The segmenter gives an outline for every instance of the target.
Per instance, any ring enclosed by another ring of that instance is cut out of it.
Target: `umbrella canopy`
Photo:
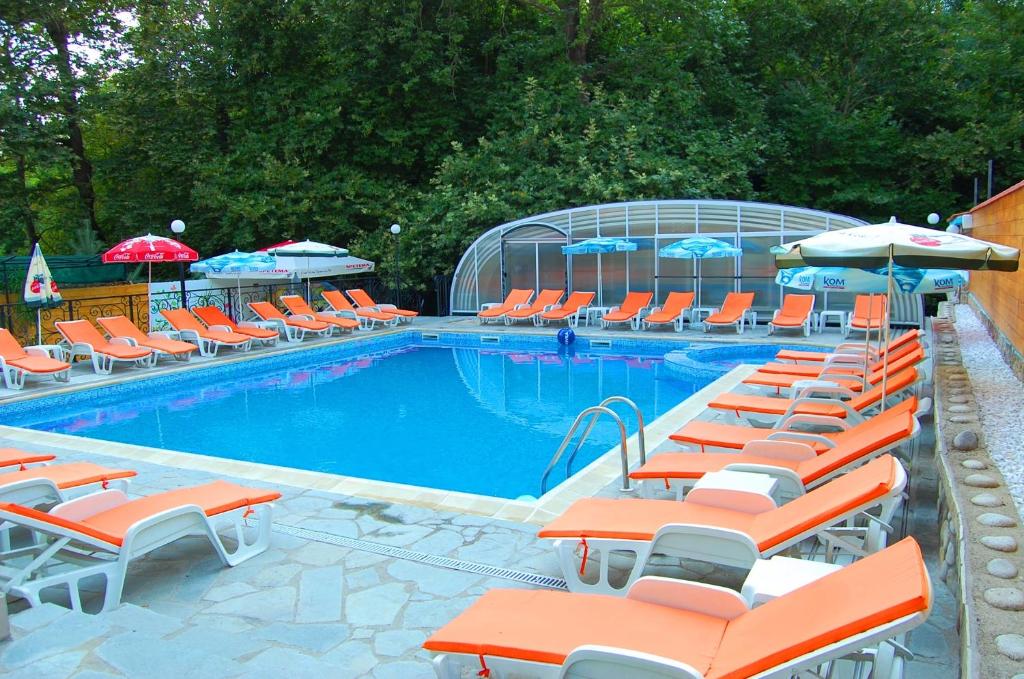
[[[571,245],[560,247],[563,255],[600,254],[618,252],[636,251],[638,248],[637,244],[626,239],[606,237],[600,238],[593,238],[578,242]]]
[[[313,241],[292,242],[288,241],[272,246],[266,250],[267,254],[290,257],[342,257],[350,254],[347,249]]]
[[[197,252],[186,245],[170,238],[149,235],[128,239],[116,245],[102,255],[102,263],[127,263],[134,262],[138,263],[169,262],[196,262],[199,258]]]
[[[800,267],[788,269],[780,269],[775,278],[777,284],[805,291],[872,293],[886,293],[889,285],[887,268],[870,270],[840,267]],[[893,284],[901,292],[911,294],[939,293],[951,291],[968,283],[967,271],[936,269],[921,269],[893,266]]]
[[[276,258],[262,253],[248,253],[236,251],[220,255],[194,263],[190,267],[190,271],[209,274],[209,273],[234,274],[241,278],[240,274],[273,270],[277,264]]]
[[[700,236],[683,239],[663,247],[659,251],[659,256],[668,258],[697,259],[732,257],[742,255],[742,249],[716,239]]]
[[[771,248],[771,252],[776,255],[776,264],[780,269],[807,266],[829,266],[838,265],[868,269],[887,267],[890,262],[894,265],[916,268],[1017,271],[1020,250],[963,235],[891,222],[825,232],[802,240]]]
[[[53,279],[41,251],[38,242],[34,247],[29,264],[24,289],[24,301],[29,308],[40,309],[56,307],[63,303],[62,297],[56,283]]]

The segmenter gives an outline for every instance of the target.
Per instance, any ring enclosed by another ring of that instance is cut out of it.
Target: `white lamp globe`
[[[392,224],[390,227],[390,232],[394,235],[399,235],[401,231],[401,227],[400,225],[396,223],[397,224]]]
[[[184,232],[186,227],[184,222],[180,219],[176,219],[171,222],[170,227],[173,233],[180,234]]]
[[[932,212],[927,217],[927,222],[931,225],[935,225],[939,223],[940,219],[940,214]]]

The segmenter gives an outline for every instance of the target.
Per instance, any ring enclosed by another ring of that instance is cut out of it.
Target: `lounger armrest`
[[[609,308],[607,313],[611,313],[620,310],[620,306],[613,306]]]
[[[377,311],[391,312],[396,311],[398,307],[393,304],[388,304],[378,304],[374,307],[370,307]]]
[[[81,521],[102,512],[122,505],[130,501],[128,497],[123,491],[115,489],[107,489],[79,497],[59,504],[52,508],[49,513],[54,516],[74,521]]]
[[[744,490],[720,488],[703,488],[695,487],[689,491],[684,501],[688,503],[733,510],[751,514],[758,514],[776,509],[777,505],[771,497],[761,493]]]
[[[227,325],[209,325],[208,328],[210,331],[223,332],[234,332],[233,328]],[[244,324],[240,323],[237,325],[241,326]]]
[[[828,394],[836,397],[853,398],[855,395],[853,391],[834,382],[823,380],[798,380],[793,383],[791,398],[797,399],[814,394]]]
[[[560,308],[561,305],[553,304],[549,304],[551,305],[545,305],[542,310],[542,313],[550,311],[556,308]]]
[[[317,320],[312,314],[296,314],[292,313],[294,314],[289,314],[289,318],[312,321]]]
[[[757,545],[749,535],[743,531],[703,524],[691,524],[680,523],[663,525],[657,532],[651,542],[650,553],[698,560],[749,569],[762,555]]]
[[[864,355],[862,351],[860,354],[848,353],[835,353],[830,355],[825,359],[824,364],[826,368],[834,364],[847,365],[857,367],[862,367],[864,363]]]
[[[833,427],[846,431],[852,426],[845,420],[831,416],[824,415],[804,414],[796,414],[788,417],[780,423],[777,428],[789,431],[794,425],[810,425],[826,427],[826,426]]]
[[[178,338],[178,333],[171,331],[153,331],[148,334],[150,338],[158,339],[177,340]]]
[[[737,462],[726,465],[723,469],[729,471],[760,474],[774,478],[778,481],[776,495],[785,499],[794,498],[805,494],[805,488],[802,480],[798,474],[791,469],[785,467],[762,464]]]
[[[794,443],[800,443],[804,442],[819,443],[829,448],[835,447],[835,442],[827,437],[810,432],[796,431],[787,431],[783,432],[776,432],[768,436],[766,440],[773,441],[790,441]]]
[[[137,342],[131,338],[125,337],[110,337],[110,344],[120,344],[135,347],[137,344]]]
[[[70,344],[70,353],[77,355],[92,355],[94,352],[94,348],[90,343],[82,342],[74,342]]]
[[[695,612],[725,620],[731,620],[749,611],[748,605],[738,592],[722,587],[698,582],[655,576],[640,577],[629,589],[626,598],[647,603]]]
[[[583,676],[630,677],[636,679],[662,679],[667,676],[677,677],[681,679],[702,679],[704,675],[690,665],[672,659],[624,648],[596,645],[585,645],[576,648],[565,658],[557,679]]]
[[[342,310],[338,311],[328,311],[320,312],[327,314],[332,315],[339,318],[346,318],[354,320],[358,320],[358,316],[356,312],[351,310]]]
[[[865,348],[864,343],[841,343],[834,348],[833,355],[856,355],[863,359]],[[876,358],[880,353],[873,347],[869,347],[867,353],[870,358]]]
[[[198,331],[189,329],[183,329],[178,331],[179,337],[182,340],[197,343],[203,342],[203,340]]]
[[[781,416],[780,421],[792,415],[802,406],[810,404],[820,404],[827,405],[844,409],[847,414],[847,419],[856,424],[863,421],[863,416],[851,407],[844,401],[837,399],[806,396],[802,396],[793,400],[785,413]]]
[[[814,449],[806,443],[789,440],[778,440],[771,439],[765,440],[747,441],[740,454],[784,460],[801,461],[815,459],[817,455]]]
[[[503,303],[497,302],[493,303],[486,303],[482,304],[480,310],[483,311],[496,307],[500,307]]]
[[[513,310],[528,309],[532,306],[531,304],[527,303],[524,303],[520,304],[516,304],[513,308]]]
[[[65,360],[66,351],[64,347],[55,344],[53,345],[34,345],[24,347],[25,351],[30,355],[49,357],[58,360]]]

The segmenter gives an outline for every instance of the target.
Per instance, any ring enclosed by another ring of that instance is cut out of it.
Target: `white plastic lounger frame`
[[[613,325],[629,323],[632,330],[639,330],[641,326],[641,317],[652,312],[652,307],[648,306],[641,307],[631,318],[620,320],[606,320],[603,315],[601,319],[602,328],[608,328]],[[607,313],[611,313],[620,310],[621,306],[614,306],[609,309]]]
[[[591,645],[583,645],[573,650],[560,665],[488,655],[483,657],[493,679],[511,676],[534,679],[701,679],[705,676],[686,663],[625,648]],[[832,676],[813,672],[820,666],[848,657],[856,666],[850,676],[869,676],[879,679],[897,679],[902,676],[903,663],[908,654],[890,641],[925,622],[930,612],[926,611],[904,616],[814,650],[755,675],[754,679],[790,679],[809,671],[808,676]],[[747,603],[734,591],[712,585],[648,576],[637,581],[626,594],[628,598],[724,618],[735,618],[747,610]],[[432,662],[438,679],[458,679],[475,675],[481,664],[481,657],[475,654],[441,653]]]
[[[69,382],[71,366],[64,370],[53,372],[33,372],[17,366],[8,364],[4,357],[0,355],[0,369],[3,373],[4,382],[9,389],[19,390],[23,388],[27,377],[45,377],[52,376],[57,382]],[[58,345],[39,345],[23,348],[28,355],[52,358],[63,361],[65,353],[63,348]]]
[[[240,321],[235,324],[240,328],[246,327],[270,330],[278,332],[278,336],[266,338],[254,337],[250,338],[250,343],[255,342],[260,342],[265,346],[276,346],[280,337],[280,332],[278,326],[272,323],[261,321]],[[206,326],[212,331],[238,333],[236,329],[226,325],[220,325],[215,324]]]
[[[582,305],[572,313],[560,319],[547,319],[538,314],[535,318],[535,324],[538,326],[544,326],[550,323],[555,323],[565,321],[568,327],[577,328],[581,314],[585,319],[589,313],[590,305]],[[556,304],[546,311],[562,309],[565,304]]]
[[[659,529],[652,540],[586,537],[587,551],[591,559],[583,573],[597,569],[597,579],[593,582],[586,582],[581,575],[581,559],[577,553],[582,541],[574,538],[553,538],[561,570],[570,591],[623,595],[641,576],[652,555],[661,555],[749,569],[757,560],[777,554],[812,537],[827,547],[826,557],[831,561],[838,552],[844,552],[857,558],[885,547],[892,520],[902,501],[907,477],[902,465],[896,462],[896,477],[891,490],[882,497],[870,500],[854,508],[835,515],[762,552],[747,534],[735,530],[700,524],[667,524]],[[704,488],[690,491],[686,501],[717,506],[733,506],[754,513],[769,512],[777,506],[769,496],[742,491]],[[627,578],[622,586],[614,587],[609,580],[609,559],[613,553],[635,555]],[[845,524],[857,517],[867,519],[867,526],[851,527]],[[881,507],[876,516],[865,514],[872,507]]]
[[[0,591],[25,598],[33,607],[41,605],[40,592],[53,587],[66,587],[73,610],[82,611],[80,584],[83,579],[100,574],[107,580],[101,612],[112,610],[119,605],[129,561],[187,536],[206,535],[225,566],[234,566],[266,550],[270,541],[272,503],[259,503],[251,507],[258,523],[254,541],[246,541],[245,507],[209,517],[197,505],[184,505],[158,513],[137,522],[128,529],[121,546],[45,521],[0,510],[0,521],[30,529],[38,539],[35,545],[9,550],[0,564]],[[131,501],[121,490],[106,490],[60,504],[50,510],[50,515],[76,521]],[[230,552],[217,531],[225,527],[232,527],[237,547]]]
[[[155,364],[156,356],[155,352],[151,351],[145,356],[138,358],[121,358],[95,351],[91,343],[80,342],[69,343],[67,351],[67,361],[73,364],[77,357],[90,357],[95,374],[106,375],[111,373],[116,362],[132,363],[137,367],[150,367]],[[128,346],[134,346],[124,338],[110,338],[110,344],[122,344]]]
[[[724,322],[708,322],[707,318],[701,321],[703,328],[703,332],[708,333],[711,328],[717,328],[735,326],[738,334],[742,334],[748,325],[752,328],[757,327],[757,312],[749,308],[743,311],[738,319],[734,321]],[[719,313],[720,308],[710,308],[709,317]]]
[[[217,355],[219,348],[224,347],[229,347],[237,349],[244,352],[251,348],[252,340],[250,339],[241,343],[230,343],[211,338],[204,338],[196,330],[188,329],[183,329],[168,334],[172,335],[170,339],[178,339],[196,344],[199,348],[200,354],[204,356],[212,357]],[[177,333],[177,338],[172,336]]]

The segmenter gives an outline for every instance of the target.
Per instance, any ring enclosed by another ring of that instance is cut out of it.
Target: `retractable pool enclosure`
[[[454,314],[476,313],[484,303],[501,301],[512,288],[584,290],[597,292],[596,306],[617,305],[629,290],[654,291],[656,304],[662,302],[670,291],[694,291],[696,271],[700,270],[704,306],[717,306],[728,291],[755,291],[755,309],[778,309],[784,290],[773,281],[777,271],[768,248],[830,230],[847,228],[867,223],[853,217],[816,210],[765,203],[715,200],[664,200],[606,204],[567,209],[515,220],[486,230],[465,252],[455,271],[451,289],[451,309]],[[657,257],[659,248],[695,235],[712,237],[743,250],[741,256],[705,260],[696,268],[693,260]],[[638,245],[636,251],[566,256],[560,247],[596,237],[626,238]],[[817,310],[851,308],[854,295],[846,293],[818,294]]]

